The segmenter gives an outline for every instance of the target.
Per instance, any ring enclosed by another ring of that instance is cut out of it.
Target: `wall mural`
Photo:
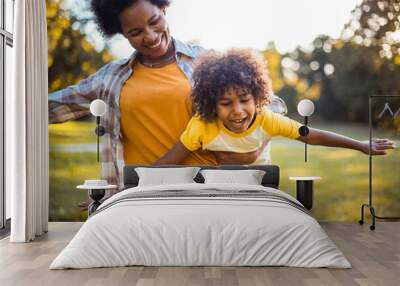
[[[400,89],[400,57],[396,43],[388,42],[389,49],[380,45],[386,40],[381,37],[369,45],[364,38],[380,36],[362,34],[368,21],[360,20],[373,16],[374,7],[361,9],[361,5],[376,5],[365,0],[356,7],[349,22],[360,21],[360,25],[345,25],[342,36],[335,38],[324,35],[315,37],[309,50],[299,47],[282,53],[270,41],[263,50],[239,49],[204,51],[196,41],[181,41],[170,34],[167,1],[162,9],[156,5],[152,8],[159,12],[154,38],[138,41],[140,34],[129,19],[121,19],[122,31],[113,29],[109,19],[97,19],[101,26],[93,26],[93,16],[102,14],[83,4],[69,6],[60,0],[47,2],[49,61],[50,221],[83,221],[94,207],[86,191],[90,187],[107,189],[102,196],[106,197],[123,187],[123,164],[162,165],[166,164],[199,165],[234,164],[238,165],[271,164],[280,166],[280,189],[296,198],[300,177],[313,178],[312,215],[320,220],[359,221],[359,208],[368,194],[369,166],[368,161],[369,147],[368,96],[372,94],[397,94]],[[379,190],[374,193],[376,205],[381,215],[389,216],[400,212],[400,193],[392,190],[400,183],[390,170],[398,170],[400,122],[400,105],[385,97],[373,114],[378,121],[372,125],[374,137],[389,140],[373,140],[371,145]],[[127,39],[124,43],[138,52],[129,58],[119,60],[111,53],[114,34]],[[313,113],[296,111],[297,104],[305,99],[313,102]],[[91,110],[90,105],[96,99],[104,100],[106,111]],[[101,49],[94,39],[98,33],[107,36]],[[95,201],[101,200],[94,190],[90,195]],[[340,148],[326,146],[346,146]]]

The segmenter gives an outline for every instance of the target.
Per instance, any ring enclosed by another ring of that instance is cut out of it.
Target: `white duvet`
[[[351,268],[350,264],[342,253],[330,239],[315,219],[298,207],[299,203],[292,197],[276,189],[253,185],[223,184],[194,184],[137,187],[125,190],[105,201],[81,228],[72,240],[50,265],[50,269],[108,267],[135,265],[158,266],[272,266],[316,267]],[[219,192],[235,192],[242,194],[239,198],[234,195],[225,197],[213,196],[180,196],[179,192],[197,192],[203,194]],[[178,190],[174,197],[144,197],[149,193],[174,191]],[[251,197],[252,191],[265,192],[266,197]],[[137,194],[145,196],[137,198]]]

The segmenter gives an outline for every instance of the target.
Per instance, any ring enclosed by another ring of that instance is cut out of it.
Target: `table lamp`
[[[314,112],[314,105],[312,101],[308,99],[303,99],[298,103],[297,108],[299,114],[304,117],[304,125],[299,128],[299,131],[300,135],[305,137],[305,162],[307,162],[307,136],[309,133],[309,128],[307,127],[308,123],[308,117],[312,115]]]
[[[97,126],[95,130],[95,132],[97,136],[97,160],[99,163],[99,137],[104,135],[105,133],[105,129],[104,127],[100,125],[100,117],[104,115],[105,114],[107,110],[107,106],[105,102],[104,101],[100,99],[95,99],[97,100],[92,101],[90,105],[90,111],[92,115],[96,117],[96,122]]]

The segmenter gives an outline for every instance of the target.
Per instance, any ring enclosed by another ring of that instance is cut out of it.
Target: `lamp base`
[[[88,207],[88,210],[89,216],[94,212],[95,212],[98,207],[99,207],[101,203],[100,200],[104,197],[105,193],[105,189],[90,189],[88,193],[90,198],[94,200],[93,201]]]

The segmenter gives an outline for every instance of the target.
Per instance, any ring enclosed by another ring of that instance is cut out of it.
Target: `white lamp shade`
[[[107,107],[106,103],[103,100],[97,99],[93,101],[92,101],[90,105],[90,112],[95,116],[102,116],[106,113]]]
[[[311,116],[314,112],[314,105],[312,101],[308,99],[304,99],[300,101],[297,106],[298,113],[303,116]]]

